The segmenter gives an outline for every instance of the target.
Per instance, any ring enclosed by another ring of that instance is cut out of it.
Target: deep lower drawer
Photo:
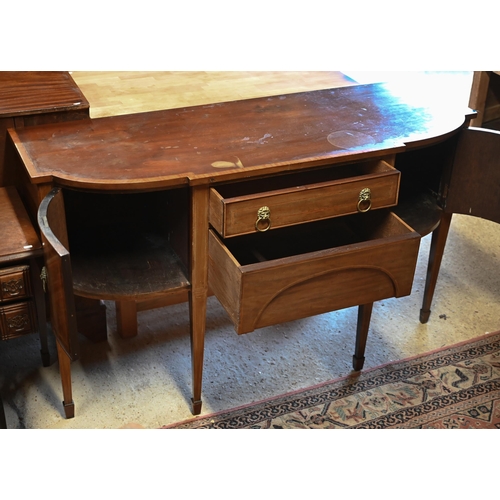
[[[239,334],[250,332],[258,328],[383,299],[408,295],[411,291],[420,241],[420,236],[391,212],[380,211],[369,214],[360,214],[308,224],[269,233],[249,235],[224,241],[211,229],[209,239],[209,285],[230,316]]]
[[[395,206],[398,200],[400,173],[385,161],[377,160],[360,163],[292,174],[284,176],[230,184],[219,186],[210,190],[210,224],[224,238],[263,231],[365,211]]]
[[[11,304],[0,307],[0,339],[5,340],[36,332],[37,328],[35,310],[32,302],[30,301]]]

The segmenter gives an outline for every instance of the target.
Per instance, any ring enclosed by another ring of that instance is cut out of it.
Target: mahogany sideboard
[[[397,92],[387,84],[371,84],[176,109],[9,130],[14,169],[32,207],[39,207],[38,216],[45,253],[53,327],[57,340],[66,416],[73,417],[70,362],[78,357],[77,332],[85,320],[75,307],[74,296],[90,301],[115,300],[118,326],[123,337],[137,333],[136,311],[189,299],[193,381],[193,414],[201,412],[203,359],[207,294],[213,292],[228,312],[239,334],[261,327],[351,306],[360,306],[352,367],[361,370],[373,301],[410,294],[421,236],[434,232],[422,321],[427,319],[452,212],[483,216],[474,199],[463,198],[462,191],[470,192],[469,163],[480,164],[483,159],[498,168],[499,134],[466,128],[474,113],[446,96],[429,99],[433,89],[424,89],[416,96]],[[486,206],[498,215],[498,201],[483,199]]]

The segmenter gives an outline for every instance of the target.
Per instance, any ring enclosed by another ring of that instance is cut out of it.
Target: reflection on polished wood
[[[212,71],[128,72],[80,72],[72,72],[73,78],[90,103],[92,118],[190,106],[258,97],[353,85],[354,81],[337,71],[297,72],[272,72],[268,71],[254,72],[245,71],[223,72]]]

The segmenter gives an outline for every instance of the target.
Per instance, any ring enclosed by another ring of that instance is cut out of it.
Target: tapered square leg
[[[368,304],[360,305],[358,309],[358,315],[357,330],[355,346],[355,352],[353,356],[353,369],[356,371],[362,370],[365,359],[364,355],[365,351],[372,310],[373,308],[373,302]]]
[[[431,314],[431,306],[443,255],[452,218],[452,214],[443,213],[439,224],[432,234],[429,256],[425,287],[422,307],[420,311],[420,322],[426,324]]]
[[[59,363],[59,367],[63,391],[63,406],[66,418],[73,418],[75,414],[75,406],[72,397],[71,365],[71,359],[57,341],[57,347]]]

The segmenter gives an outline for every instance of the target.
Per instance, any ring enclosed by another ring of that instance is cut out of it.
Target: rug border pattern
[[[291,413],[324,404],[332,400],[349,396],[393,382],[399,381],[467,360],[474,359],[500,350],[500,332],[491,332],[480,337],[435,350],[430,353],[416,356],[361,372],[356,372],[337,380],[326,382],[305,390],[298,390],[287,394],[274,397],[258,403],[251,403],[235,409],[198,417],[165,428],[227,429],[250,428],[267,420],[271,420]],[[402,427],[411,420],[433,412],[442,411],[448,406],[478,396],[482,396],[500,391],[500,378],[443,396],[410,408],[405,408],[385,416],[347,427],[351,429],[375,429],[393,427]],[[427,358],[420,363],[415,363],[415,360],[423,356]],[[490,340],[495,335],[499,336],[498,340]],[[299,399],[295,396],[300,393],[303,396]],[[256,406],[255,410],[249,410],[252,406]],[[378,370],[382,373],[373,376]]]

